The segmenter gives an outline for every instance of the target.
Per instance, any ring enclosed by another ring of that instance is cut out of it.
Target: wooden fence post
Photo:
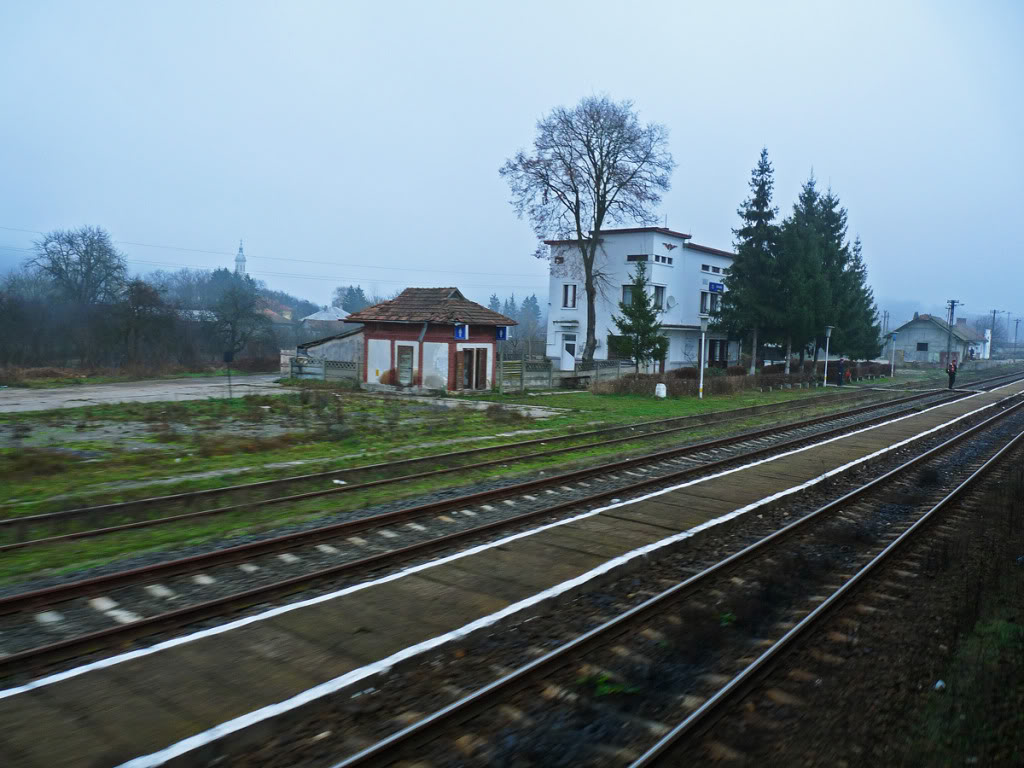
[[[521,386],[520,390],[522,394],[526,392],[526,354],[522,352],[521,357]]]

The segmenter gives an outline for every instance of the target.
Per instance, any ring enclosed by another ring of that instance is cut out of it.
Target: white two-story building
[[[698,364],[700,340],[700,315],[716,310],[725,290],[726,276],[734,257],[733,253],[692,243],[689,235],[658,227],[603,230],[594,268],[601,274],[596,313],[597,348],[594,357],[599,360],[609,359],[609,336],[619,335],[612,316],[620,314],[618,303],[631,301],[633,276],[637,262],[645,262],[655,305],[661,309],[660,319],[663,334],[670,340],[664,368],[668,370]],[[586,339],[587,307],[581,258],[575,241],[545,241],[550,250],[549,311],[546,354],[563,370],[571,369],[581,357]],[[728,342],[724,333],[709,332],[705,361],[709,366],[738,362],[739,346],[737,342]]]

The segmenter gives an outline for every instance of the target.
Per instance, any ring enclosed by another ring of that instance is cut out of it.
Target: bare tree
[[[217,331],[223,342],[226,351],[236,354],[244,349],[250,342],[270,334],[270,321],[262,312],[264,304],[253,282],[247,278],[232,276],[232,281],[213,307]]]
[[[641,124],[631,101],[613,102],[606,96],[585,98],[574,108],[559,107],[538,122],[532,155],[521,150],[498,171],[512,189],[511,203],[520,217],[527,216],[539,239],[552,238],[571,240],[577,247],[587,301],[587,328],[583,360],[592,360],[596,345],[596,302],[602,275],[596,259],[600,244],[600,233],[606,224],[655,224],[654,210],[669,187],[670,174],[675,164],[668,150],[668,129],[656,123]],[[546,255],[539,245],[538,257]]]
[[[127,270],[124,256],[114,248],[109,232],[97,227],[83,226],[76,230],[54,230],[35,243],[36,254],[26,263],[48,275],[65,298],[82,305],[90,305],[116,301],[125,283]]]

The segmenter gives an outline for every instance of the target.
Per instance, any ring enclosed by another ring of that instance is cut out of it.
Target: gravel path
[[[21,412],[58,409],[126,402],[156,402],[228,397],[228,382],[226,377],[175,379],[59,387],[51,389],[32,389],[14,388],[0,389],[0,412]],[[293,390],[274,383],[280,373],[232,376],[232,389],[235,397],[253,394],[271,395],[287,393]]]

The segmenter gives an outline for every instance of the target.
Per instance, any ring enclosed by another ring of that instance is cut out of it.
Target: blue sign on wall
[[[496,326],[495,337],[497,341],[502,341],[507,340],[507,326]]]
[[[724,292],[724,284],[720,283],[711,282],[709,285],[709,292]]]
[[[454,327],[454,338],[457,340],[468,340],[468,324],[456,324]]]

